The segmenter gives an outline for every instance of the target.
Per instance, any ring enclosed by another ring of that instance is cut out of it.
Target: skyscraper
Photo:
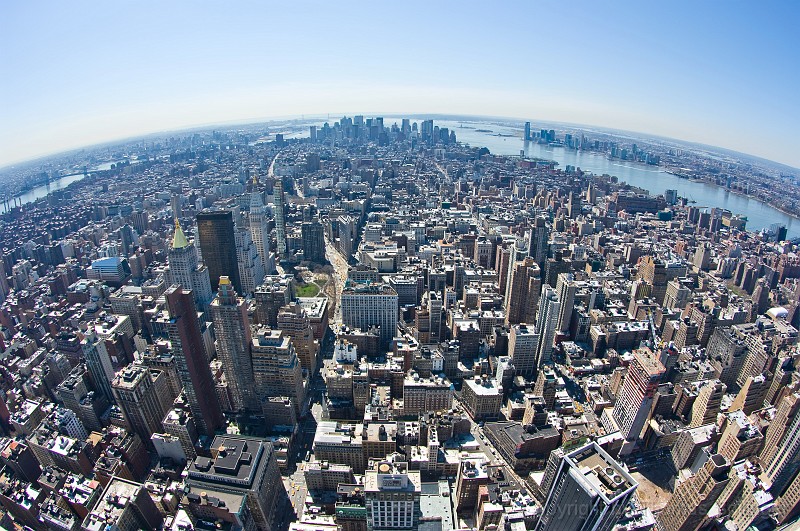
[[[223,368],[235,410],[260,411],[260,404],[256,395],[251,356],[251,333],[246,304],[243,298],[238,298],[228,278],[224,276],[220,278],[218,294],[210,306],[217,343],[217,352]]]
[[[665,372],[665,368],[650,349],[645,347],[634,351],[634,357],[630,364],[613,410],[613,417],[619,428],[621,434],[626,440],[632,442],[637,440],[644,426],[648,419],[654,395],[662,376]]]
[[[529,122],[525,122],[524,129],[524,140],[526,141],[530,141],[531,139],[531,123]]]
[[[780,496],[789,484],[800,467],[800,393],[793,393],[784,397],[778,405],[775,417],[767,430],[764,447],[760,455],[763,468],[762,478],[774,497]]]
[[[745,341],[737,335],[733,328],[720,326],[715,328],[708,341],[706,352],[708,358],[714,366],[719,379],[729,387],[736,385],[743,366],[748,354],[748,349]]]
[[[774,371],[773,377],[766,394],[765,399],[769,404],[777,405],[783,397],[790,393],[788,385],[795,377],[796,370],[793,356],[780,357]],[[753,360],[753,364],[757,367],[763,367],[763,361],[752,359],[756,357],[747,356]],[[751,369],[746,369],[750,372],[758,372],[759,368],[754,371]],[[746,372],[744,368],[742,372]]]
[[[171,207],[174,218],[178,219],[183,216],[182,205],[182,195],[179,193],[173,193],[170,202]]]
[[[508,352],[511,357],[516,374],[529,377],[535,376],[536,372],[536,355],[540,338],[532,326],[524,324],[520,324],[511,326],[508,345]]]
[[[277,317],[280,309],[294,299],[293,280],[293,275],[271,275],[266,278],[264,283],[256,289],[254,296],[255,306],[255,319],[258,324],[266,324],[273,328],[277,327]]]
[[[296,303],[291,303],[281,308],[278,315],[278,329],[286,333],[291,339],[302,366],[312,378],[316,373],[318,362],[318,356],[320,348],[319,343],[314,337],[313,329],[309,318],[302,306]]]
[[[549,229],[545,218],[540,216],[536,218],[532,226],[528,243],[528,256],[533,258],[541,268],[548,256],[548,251]]]
[[[714,423],[719,412],[722,398],[727,388],[725,384],[718,380],[708,380],[699,385],[700,389],[692,407],[692,414],[689,426],[692,428]]]
[[[729,412],[739,411],[743,411],[745,415],[749,415],[755,411],[764,407],[765,397],[769,387],[769,383],[764,375],[762,374],[748,378],[732,402],[728,409]]]
[[[800,474],[798,474],[780,497],[775,500],[775,516],[778,523],[782,525],[788,523],[800,514]]]
[[[169,285],[177,284],[192,291],[197,311],[205,312],[212,297],[212,292],[208,268],[204,265],[199,263],[195,245],[187,239],[177,219],[175,219],[175,229],[172,244],[168,252],[168,266],[167,281]]]
[[[555,371],[551,368],[547,368],[539,371],[534,388],[534,396],[543,397],[548,410],[553,410],[556,396],[559,389],[564,389],[565,385],[563,378],[557,375]]]
[[[713,454],[709,458],[696,475],[679,484],[665,507],[656,517],[656,526],[659,531],[693,531],[701,524],[729,481],[730,462],[720,454]]]
[[[159,392],[159,384],[166,385],[165,377],[161,372],[156,370],[152,371],[143,365],[132,364],[117,373],[114,379],[112,386],[115,399],[123,414],[135,433],[145,442],[150,441],[151,435],[162,432],[162,420],[172,404],[170,397]]]
[[[192,292],[179,286],[171,286],[165,293],[169,319],[166,325],[178,371],[191,412],[200,431],[207,435],[211,435],[224,424],[224,419],[216,393],[212,375],[205,352],[198,321],[194,308]]]
[[[508,281],[505,304],[506,314],[506,324],[535,323],[536,310],[541,291],[541,270],[532,258],[527,257],[518,262],[511,262],[510,267],[511,272]],[[517,250],[512,247],[512,259]]]
[[[285,501],[286,495],[272,444],[263,440],[239,435],[222,435],[215,437],[211,445],[211,457],[199,457],[186,469],[186,484],[190,489],[187,497],[190,504],[208,504],[211,498],[228,501],[227,511],[239,511],[237,519],[241,524],[241,529],[255,529],[262,531],[276,529],[281,518],[278,512]]]
[[[582,210],[582,203],[580,194],[576,194],[570,191],[567,204],[568,216],[572,219],[576,219]]]
[[[757,454],[763,443],[763,437],[761,432],[757,426],[741,411],[736,411],[726,414],[726,421],[727,425],[723,432],[718,444],[717,449],[720,454],[727,458],[730,462],[735,463],[743,459]]]
[[[114,375],[114,370],[104,341],[98,339],[91,326],[85,338],[81,343],[82,350],[85,361],[93,383],[97,391],[101,392],[108,402],[113,402],[113,395],[111,385]]]
[[[252,295],[255,290],[263,281],[265,273],[261,258],[248,230],[236,228],[235,232],[237,259],[239,271],[239,275],[243,294]]]
[[[553,288],[546,287],[541,296],[536,324],[536,332],[539,337],[539,342],[537,347],[536,364],[537,372],[542,366],[550,364],[553,361],[551,357],[557,322],[561,305],[558,299],[556,292]]]
[[[6,273],[5,266],[2,264],[0,264],[0,302],[4,301],[9,292],[10,288],[8,277]]]
[[[572,273],[559,273],[557,283],[556,290],[560,304],[560,308],[556,328],[557,332],[568,332],[570,328],[572,313],[574,306],[574,301],[577,290],[577,284]]]
[[[186,401],[185,395],[181,394],[174,402],[174,407],[168,411],[162,422],[164,432],[178,439],[184,453],[188,459],[194,459],[197,455],[195,446],[198,440],[198,435],[196,425],[193,417]]]
[[[119,477],[113,477],[97,499],[97,503],[85,517],[80,528],[87,530],[114,529],[159,529],[163,522],[163,518],[150,495],[147,488],[142,484]]]
[[[565,454],[559,460],[560,454],[556,452],[551,460],[555,466],[547,483],[550,487],[541,517],[536,527],[536,531],[610,531],[622,517],[638,486],[634,478],[597,444],[593,442]],[[552,466],[548,462],[548,470]]]
[[[428,292],[428,308],[430,323],[430,343],[436,343],[442,338],[442,297],[440,293]]]
[[[301,365],[289,336],[281,331],[262,327],[255,330],[251,340],[251,346],[253,373],[255,384],[255,391],[263,407],[265,399],[271,397],[288,397],[292,402],[297,413],[301,412],[304,407],[306,398]]]
[[[511,241],[506,242],[507,248],[507,255],[501,256],[498,252],[497,265],[505,264],[505,277],[504,298],[506,305],[509,303],[509,298],[512,291],[512,282],[514,274],[519,262],[523,261],[527,254],[527,250],[523,248],[523,244],[519,238],[515,238]],[[500,251],[505,247],[499,247]]]
[[[320,264],[325,262],[325,247],[324,232],[322,224],[319,221],[315,220],[310,222],[304,222],[301,226],[301,231],[303,246],[303,250],[304,260]]]
[[[424,142],[434,142],[434,124],[433,120],[425,120],[421,122],[420,133],[421,140]]]
[[[337,218],[339,239],[337,243],[339,251],[348,259],[353,254],[353,250],[356,234],[356,224],[354,218],[351,216],[344,215]]]
[[[276,251],[280,259],[284,258],[286,251],[286,236],[284,194],[282,178],[279,177],[276,181],[273,188],[275,209],[274,213],[275,217],[277,247]]]
[[[217,290],[220,276],[228,276],[236,291],[242,293],[242,288],[240,280],[236,247],[235,230],[232,212],[226,209],[225,211],[217,211],[201,212],[197,214],[198,233],[201,252],[204,262],[208,269],[212,290]]]
[[[120,237],[122,246],[122,250],[123,256],[128,256],[133,252],[134,237],[132,227],[126,223],[119,230]]]
[[[266,274],[272,272],[272,267],[270,253],[270,241],[268,227],[268,222],[261,192],[254,190],[251,194],[249,217],[249,225],[251,237],[259,255]],[[258,183],[254,176],[254,185]]]
[[[79,364],[71,371],[69,375],[56,389],[56,395],[64,406],[74,411],[81,422],[88,431],[102,431],[101,417],[108,407],[108,401],[102,393],[94,392],[91,375],[85,364]]]
[[[638,278],[642,279],[651,286],[651,297],[659,304],[663,304],[665,298],[667,285],[670,280],[685,276],[687,269],[685,265],[680,261],[674,260],[667,263],[656,257],[648,255],[641,258],[638,263],[639,269],[638,274]]]

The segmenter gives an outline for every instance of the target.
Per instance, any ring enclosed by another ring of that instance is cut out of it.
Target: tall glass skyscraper
[[[220,276],[227,276],[238,293],[243,293],[239,273],[236,247],[235,242],[235,227],[231,210],[202,212],[197,214],[198,235],[203,261],[208,268],[211,287],[215,292],[218,288]]]

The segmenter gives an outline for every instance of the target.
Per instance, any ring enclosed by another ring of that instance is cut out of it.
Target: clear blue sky
[[[800,2],[679,1],[661,2],[534,1],[514,2],[301,2],[75,1],[33,2],[0,0],[0,166],[60,150],[152,132],[205,124],[301,114],[386,113],[458,113],[573,122],[645,132],[730,148],[800,167],[800,31]]]

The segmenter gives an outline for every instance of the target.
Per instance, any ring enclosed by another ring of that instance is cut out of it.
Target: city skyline
[[[68,184],[0,215],[3,256],[0,265],[0,370],[0,527],[198,529],[213,515],[216,527],[285,531],[322,527],[353,531],[424,530],[432,521],[444,531],[521,528],[539,531],[621,531],[688,531],[699,527],[776,530],[800,517],[800,257],[792,224],[775,223],[777,213],[797,212],[800,196],[795,179],[765,164],[658,141],[540,127],[404,118],[392,125],[382,117],[356,115],[323,125],[286,123],[283,132],[258,126],[201,130],[79,152],[46,161],[52,174],[106,163]],[[721,205],[741,193],[775,205],[767,227]],[[608,173],[611,166],[629,170],[624,178],[644,184],[663,178],[652,194]],[[695,201],[683,180],[722,194]],[[15,177],[49,178],[33,166]]]
[[[800,163],[797,96],[800,4],[726,2],[476,2],[191,2],[0,2],[0,278],[0,529],[99,531],[105,529],[296,531],[663,531],[800,529]]]
[[[1,86],[0,167],[75,148],[159,132],[224,123],[250,123],[278,116],[337,115],[380,108],[387,114],[451,114],[497,116],[598,126],[718,146],[798,167],[800,159],[791,146],[799,116],[790,87],[796,74],[782,65],[791,64],[797,38],[789,29],[799,10],[790,4],[775,6],[767,13],[752,5],[723,10],[718,3],[667,8],[623,3],[613,11],[605,6],[544,4],[510,6],[505,12],[444,4],[428,6],[424,14],[438,24],[431,40],[416,33],[422,19],[413,8],[378,7],[368,14],[357,6],[313,6],[303,3],[270,10],[247,5],[233,13],[204,6],[190,10],[179,4],[158,7],[155,13],[142,7],[89,5],[68,8],[54,4],[36,16],[25,6],[5,5],[3,19],[11,22],[0,37],[4,48],[16,51],[0,60],[0,71],[13,82]],[[33,23],[49,31],[32,33]]]

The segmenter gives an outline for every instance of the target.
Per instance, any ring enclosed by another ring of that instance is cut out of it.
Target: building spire
[[[185,247],[189,246],[189,242],[181,228],[179,221],[176,217],[175,219],[175,230],[172,244],[172,248],[175,249],[185,248]]]

